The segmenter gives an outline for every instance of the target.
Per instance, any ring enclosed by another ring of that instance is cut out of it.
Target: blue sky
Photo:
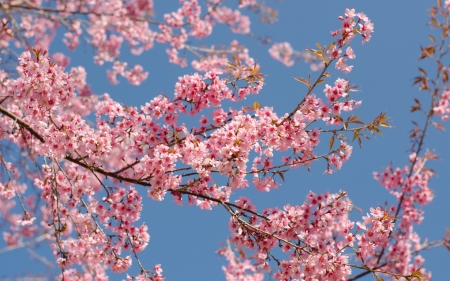
[[[414,96],[427,102],[427,93],[418,91],[412,84],[419,65],[433,74],[434,69],[429,65],[419,64],[420,47],[429,43],[428,35],[433,31],[427,26],[428,18],[426,11],[436,1],[282,1],[266,1],[279,9],[279,21],[270,26],[260,24],[253,16],[251,31],[262,36],[269,35],[274,42],[288,41],[297,50],[313,48],[316,43],[329,44],[333,39],[329,32],[340,27],[339,15],[343,15],[345,8],[353,8],[366,14],[376,26],[371,41],[362,46],[360,40],[354,40],[352,45],[357,57],[352,63],[355,68],[348,76],[352,83],[361,87],[355,98],[364,102],[354,113],[366,121],[385,111],[391,118],[392,129],[383,129],[383,135],[369,141],[364,141],[362,150],[354,143],[353,155],[340,171],[332,175],[324,175],[325,162],[314,163],[310,173],[303,169],[291,170],[280,188],[269,193],[260,193],[251,187],[244,191],[237,191],[234,198],[244,194],[252,199],[259,210],[268,207],[281,207],[286,204],[302,204],[307,193],[311,190],[317,192],[346,190],[355,205],[368,213],[369,207],[384,206],[386,202],[393,203],[393,197],[373,179],[372,172],[381,170],[389,164],[402,167],[408,163],[409,132],[412,128],[411,120],[422,122],[424,118],[419,114],[410,114]],[[215,253],[229,236],[228,223],[229,217],[223,209],[217,208],[210,211],[201,211],[196,207],[176,206],[169,196],[161,203],[144,198],[143,220],[148,224],[151,237],[149,247],[139,255],[143,264],[150,268],[161,262],[167,280],[224,280],[221,266],[226,264],[226,260]],[[115,99],[128,105],[140,106],[162,92],[171,97],[178,76],[195,73],[193,69],[179,67],[168,63],[165,46],[158,45],[152,50],[139,57],[128,55],[124,49],[124,58],[132,63],[141,63],[149,73],[149,79],[139,87],[131,86],[124,80],[117,86],[110,85],[106,79],[105,69],[93,64],[89,46],[80,46],[75,53],[69,53],[59,42],[51,46],[51,52],[62,51],[72,56],[71,66],[83,65],[87,69],[89,82],[93,91],[98,94],[107,92]],[[228,44],[234,38],[249,48],[251,54],[262,67],[262,73],[266,74],[265,85],[261,93],[246,100],[242,105],[252,105],[254,100],[265,106],[273,106],[279,115],[291,110],[305,94],[305,86],[295,81],[292,77],[308,76],[309,68],[302,63],[287,67],[269,57],[267,50],[271,46],[261,45],[254,39],[231,33],[228,28],[217,26],[214,35],[204,41],[192,43],[205,43]],[[429,165],[439,174],[429,182],[435,194],[434,201],[425,208],[425,221],[416,229],[423,239],[435,240],[442,237],[450,223],[447,200],[450,196],[450,167],[449,132],[438,133],[431,128],[425,147],[435,150],[442,160]],[[45,273],[45,268],[24,250],[18,250],[0,256],[0,277],[12,277],[24,271]],[[426,260],[425,267],[433,272],[433,280],[446,280],[450,253],[442,248],[428,251],[423,254]],[[157,18],[179,6],[177,0],[162,1],[154,0]],[[49,260],[53,260],[45,243],[35,250],[44,253]],[[112,276],[111,280],[121,280],[125,275]],[[139,272],[134,263],[131,273]],[[332,78],[347,76],[337,73]],[[372,276],[360,280],[373,280]],[[137,188],[145,194],[145,188]],[[321,94],[320,86],[315,92]]]

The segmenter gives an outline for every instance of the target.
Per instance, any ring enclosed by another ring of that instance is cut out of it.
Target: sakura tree
[[[399,149],[408,151],[402,163],[389,163],[390,159],[372,175],[388,192],[378,191],[386,199],[375,205],[360,205],[345,188],[355,182],[357,177],[346,176],[341,183],[321,191],[313,183],[306,185],[291,180],[292,174],[325,173],[321,177],[334,178],[374,141],[366,141],[398,129],[381,107],[373,117],[360,108],[363,97],[353,75],[371,66],[355,65],[360,56],[371,56],[364,49],[371,44],[374,22],[363,11],[347,8],[333,17],[319,19],[328,31],[318,35],[322,43],[308,42],[307,50],[296,50],[290,42],[276,40],[253,31],[254,25],[271,24],[278,20],[275,4],[263,1],[181,0],[170,12],[158,14],[158,1],[147,0],[125,1],[40,1],[14,0],[1,2],[1,44],[0,98],[1,152],[0,212],[3,238],[0,253],[5,258],[24,248],[41,264],[56,268],[49,277],[61,280],[103,280],[110,279],[163,280],[171,274],[157,258],[163,254],[150,251],[152,230],[170,233],[170,221],[155,222],[146,213],[162,217],[159,201],[174,201],[180,213],[191,205],[212,216],[222,216],[216,223],[227,226],[230,231],[210,254],[222,257],[224,275],[227,280],[388,280],[426,280],[432,277],[423,253],[449,248],[450,234],[445,234],[446,221],[440,223],[440,239],[428,240],[417,229],[425,216],[424,207],[432,201],[436,193],[428,185],[436,172],[429,162],[440,158],[429,145],[433,130],[442,131],[450,113],[447,60],[450,2],[438,3],[429,10],[431,33],[418,53],[423,62],[413,81],[424,93],[413,99],[414,125],[409,135],[410,142]],[[287,95],[296,99],[283,113],[258,98],[272,81],[264,73],[265,61],[253,56],[252,49],[241,42],[257,45],[275,62],[291,67],[300,62],[310,67],[301,74],[293,72],[295,87],[286,94],[274,93],[277,98]],[[168,95],[155,93],[148,86],[158,82],[147,68],[147,57],[162,55],[183,74],[172,77],[170,72],[163,74],[174,82],[170,85],[160,85]],[[275,195],[289,186],[295,187],[302,198],[291,196],[288,201],[273,205],[259,204],[258,197]],[[126,82],[145,93],[147,99],[138,106],[130,104],[121,92]],[[190,259],[197,255],[167,244],[165,252]],[[118,94],[107,93],[94,83],[103,75],[115,87],[105,86]],[[224,45],[224,30],[236,37]],[[203,264],[189,269],[202,276]],[[180,233],[176,236],[184,243],[194,243]],[[87,59],[95,65],[84,67],[78,63]],[[144,257],[151,255],[156,262],[150,264]],[[214,232],[214,225],[208,225],[207,230]]]

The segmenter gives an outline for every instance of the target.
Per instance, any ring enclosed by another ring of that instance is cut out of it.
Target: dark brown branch
[[[173,189],[168,191],[172,191],[170,192],[185,194],[194,196],[209,200],[217,203],[223,205],[231,206],[241,210],[247,212],[264,219],[266,220],[270,220],[268,218],[258,213],[245,208],[241,207],[229,202],[225,202],[222,200],[214,198],[211,197],[206,195],[198,194],[183,190],[179,190],[175,189],[174,191]]]
[[[76,159],[69,155],[67,155],[64,159],[83,167],[89,170],[102,174],[102,175],[111,177],[119,180],[122,181],[133,183],[144,186],[151,186],[151,184],[147,182],[140,180],[124,177],[117,174],[117,172],[109,172],[99,167],[97,167],[91,166]]]
[[[17,116],[3,107],[1,105],[0,107],[0,112],[5,115],[9,117],[19,124],[19,125],[23,127],[30,133],[37,138],[40,142],[45,143],[45,141],[43,137],[32,128],[25,122]]]

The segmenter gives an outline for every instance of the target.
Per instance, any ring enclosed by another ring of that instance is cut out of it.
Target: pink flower
[[[329,54],[329,58],[330,60],[337,59],[338,59],[342,51],[341,48],[339,48],[335,46],[332,46],[334,47],[326,52]]]
[[[131,265],[132,261],[130,257],[128,256],[125,258],[115,257],[113,263],[111,264],[111,268],[112,272],[119,273],[127,271],[128,269]]]
[[[354,55],[353,49],[351,47],[347,47],[346,51],[346,55],[349,57],[347,58],[354,59],[357,57]]]
[[[208,200],[202,200],[198,199],[197,202],[197,206],[198,206],[203,210],[210,210],[212,209],[210,204]]]
[[[25,218],[21,220],[18,220],[18,224],[19,223],[23,226],[28,226],[33,224],[34,220],[36,220],[36,217],[27,217],[29,218]]]
[[[346,62],[345,58],[341,57],[342,58],[339,58],[335,66],[336,68],[336,69],[340,70],[345,73],[350,73],[353,67],[354,66],[349,66],[344,62]]]
[[[274,43],[270,49],[268,50],[270,55],[275,59],[281,62],[287,66],[291,66],[294,64],[293,55],[294,51],[289,42],[283,42],[281,43]]]

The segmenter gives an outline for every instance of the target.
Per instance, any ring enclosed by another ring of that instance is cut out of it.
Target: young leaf
[[[281,178],[283,181],[284,183],[285,181],[285,180],[284,176],[282,172],[278,172],[278,174]]]
[[[429,39],[434,43],[436,42],[436,39],[431,35],[429,35]]]
[[[361,129],[358,129],[354,131],[353,137],[352,141],[353,141],[358,137],[360,130]]]
[[[304,78],[299,77],[301,78],[296,78],[294,77],[295,80],[305,84],[309,87],[309,81],[308,81]]]
[[[374,127],[371,129],[376,132],[381,135],[382,135],[382,133],[378,128]]]
[[[327,50],[330,50],[335,44],[335,42],[333,42],[328,46]]]
[[[330,139],[329,146],[330,150],[331,150],[335,140],[335,136],[334,136]]]
[[[419,67],[419,70],[422,75],[425,76],[427,75],[426,71]]]

